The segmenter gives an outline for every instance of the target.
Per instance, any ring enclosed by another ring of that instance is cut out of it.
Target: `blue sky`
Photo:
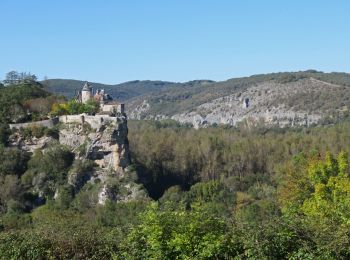
[[[344,0],[180,0],[59,0],[0,0],[0,79],[7,71],[14,70],[32,72],[40,77],[57,78],[69,78],[108,83],[118,83],[131,80],[143,79],[175,81],[185,81],[199,79],[223,80],[230,78],[270,72],[306,70],[310,68],[325,71],[337,71],[350,72],[350,1]]]

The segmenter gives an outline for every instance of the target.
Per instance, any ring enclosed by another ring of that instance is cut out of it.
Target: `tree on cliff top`
[[[11,71],[6,74],[5,79],[3,82],[5,85],[17,85],[23,83],[37,82],[37,78],[36,75],[30,73],[24,72]]]

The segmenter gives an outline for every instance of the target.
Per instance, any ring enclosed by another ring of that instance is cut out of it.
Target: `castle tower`
[[[83,88],[81,92],[81,101],[82,103],[86,103],[88,101],[92,98],[92,89],[88,82],[86,82],[83,87]]]

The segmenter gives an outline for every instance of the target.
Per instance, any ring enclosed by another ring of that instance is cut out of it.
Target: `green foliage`
[[[220,127],[196,130],[168,122],[161,124],[150,122],[131,122],[129,137],[134,163],[122,179],[108,176],[107,181],[117,194],[117,201],[109,201],[104,205],[98,205],[98,195],[103,185],[96,176],[93,162],[88,160],[74,160],[74,155],[66,147],[56,144],[37,152],[30,158],[27,153],[1,146],[0,151],[1,158],[7,158],[0,161],[0,258],[9,259],[44,258],[73,259],[242,259],[350,259],[349,217],[350,201],[348,154],[350,147],[350,126],[348,122],[325,128],[252,130]],[[134,191],[139,187],[134,181],[143,183],[159,202],[150,203],[147,199],[140,199],[126,192],[126,184]],[[68,178],[74,187],[67,185]],[[131,201],[121,201],[125,196]]]
[[[264,184],[257,183],[250,187],[247,192],[237,192],[236,196],[237,196],[236,202],[235,213],[236,218],[244,222],[256,223],[257,224],[262,222],[265,220],[274,218],[280,216],[280,210],[277,205],[276,200],[276,191],[275,187]]]
[[[105,206],[98,206],[96,210],[97,210],[96,218],[97,222],[100,226],[109,227],[121,227],[126,230],[133,225],[138,224],[140,220],[137,215],[144,211],[149,202],[140,200],[141,201],[133,201],[117,203],[109,200]]]
[[[37,125],[31,125],[31,126],[24,128],[20,128],[19,131],[19,135],[25,139],[28,140],[32,138],[32,137],[39,138],[43,137],[44,136],[49,134],[47,133],[51,133],[48,128],[43,126]]]
[[[66,146],[57,145],[49,148],[43,153],[40,151],[36,151],[31,159],[28,163],[28,171],[26,172],[27,178],[32,179],[31,183],[38,188],[43,191],[46,196],[52,197],[57,187],[66,183],[67,179],[67,173],[69,168],[74,160],[74,156]]]
[[[57,197],[55,200],[56,204],[59,209],[64,210],[69,208],[72,201],[73,201],[74,195],[74,190],[72,186],[68,184],[67,184],[58,188],[57,193]]]
[[[23,202],[23,196],[24,190],[22,186],[18,177],[14,175],[7,175],[3,176],[0,176],[0,213],[10,212],[12,211],[17,213],[19,211],[23,211],[24,205],[20,202]]]
[[[175,129],[184,128],[188,128],[193,127],[189,124],[183,124],[177,121],[169,119],[165,119],[167,120],[155,121],[154,122],[155,128],[159,129],[160,128],[171,128]]]
[[[324,249],[337,258],[346,258],[350,256],[349,245],[350,247],[348,230],[350,223],[350,182],[349,169],[347,161],[347,155],[342,151],[336,159],[329,151],[324,158],[315,155],[307,160],[300,161],[303,165],[298,172],[294,173],[294,168],[286,179],[292,182],[286,183],[282,190],[282,194],[287,194],[288,203],[283,202],[285,215],[291,218],[300,218],[304,221],[311,232],[318,247]],[[288,193],[293,193],[289,197]]]
[[[117,227],[113,229],[100,227],[93,225],[82,216],[71,211],[60,212],[53,207],[47,205],[37,209],[32,215],[32,226],[36,228],[24,228],[21,230],[15,230],[4,232],[0,232],[0,259],[84,259],[110,259],[118,253],[118,247],[121,237],[121,233]]]
[[[67,115],[82,114],[80,113],[94,114],[98,112],[100,108],[100,106],[98,102],[94,100],[90,100],[86,103],[81,103],[74,99],[72,99],[66,103],[54,104],[52,107],[51,115],[54,116]]]
[[[36,82],[37,78],[36,75],[30,73],[24,72],[11,71],[6,74],[5,79],[3,82],[4,84],[9,85],[14,85],[24,83],[32,83]]]
[[[53,138],[57,140],[59,139],[59,126],[57,125],[52,128],[48,128],[44,129],[44,132],[45,136],[48,136]]]
[[[160,211],[157,205],[153,204],[141,217],[141,224],[135,227],[129,235],[124,246],[125,251],[124,256],[128,258],[137,259],[191,259],[195,258],[204,259],[223,258],[228,256],[232,251],[236,250],[237,245],[232,243],[228,236],[225,235],[227,227],[224,221],[202,207],[194,207],[191,211],[181,210],[170,210]]]
[[[336,160],[331,154],[328,153],[324,161],[317,160],[317,161],[311,163],[308,170],[308,174],[312,185],[313,185],[313,191],[308,199],[305,200],[302,206],[302,212],[308,216],[321,221],[328,219],[340,224],[350,226],[350,180],[349,176],[347,158],[344,153],[340,153]]]
[[[338,155],[338,158],[334,158],[332,154],[327,153],[324,159],[316,158],[311,158],[303,173],[305,177],[301,179],[295,176],[297,182],[304,184],[299,186],[291,192],[303,194],[302,197],[294,197],[294,200],[290,200],[287,206],[293,208],[298,208],[297,210],[309,217],[322,222],[331,221],[339,224],[340,225],[350,225],[350,184],[349,171],[347,159],[347,155],[343,152]],[[286,188],[287,189],[291,188],[289,183]],[[305,185],[309,187],[307,190],[304,189]]]
[[[11,205],[9,211],[0,218],[0,223],[2,224],[3,228],[5,231],[19,229],[27,228],[31,226],[32,224],[32,219],[30,215],[28,214],[23,214],[22,212],[18,212],[18,210],[13,211],[13,205]],[[17,202],[13,202],[17,204],[19,203]],[[21,205],[19,205],[14,206],[17,207]]]
[[[258,224],[247,221],[234,221],[231,227],[231,231],[236,240],[240,241],[242,249],[239,253],[238,259],[332,259],[328,252],[316,249],[314,244],[310,237],[307,228],[305,231],[300,223],[294,223],[286,221],[283,217],[277,218],[272,218],[266,219]]]
[[[240,129],[228,128],[189,129],[183,128],[158,128],[151,122],[140,122],[130,121],[129,126],[129,135],[131,155],[140,174],[150,176],[146,185],[152,197],[159,198],[166,189],[173,185],[179,185],[185,190],[198,181],[217,180],[229,177],[232,190],[245,191],[257,181],[271,185],[273,181],[272,177],[279,171],[281,166],[289,162],[291,157],[303,151],[309,151],[315,147],[323,152],[329,149],[336,151],[343,149],[349,153],[350,137],[347,133],[350,129],[350,123],[341,124],[331,128],[291,129],[283,131],[267,130],[259,132]]]
[[[72,203],[72,208],[80,212],[84,212],[93,208],[97,205],[98,199],[98,193],[101,188],[101,184],[100,186],[99,183],[95,183],[94,185],[90,183],[86,183],[75,196],[74,200]]]
[[[6,145],[8,141],[8,138],[11,132],[9,126],[6,124],[1,124],[0,122],[0,145]]]
[[[79,160],[75,160],[68,174],[69,175],[70,183],[75,187],[77,191],[88,181],[92,173],[93,169],[95,165],[93,161],[87,160],[81,160],[77,159]]]
[[[27,169],[27,163],[30,157],[28,153],[23,152],[16,149],[9,148],[5,148],[0,146],[0,205],[0,214],[12,209],[19,208],[24,209],[23,200],[24,190],[19,178]]]
[[[27,168],[27,163],[30,158],[29,154],[27,153],[14,148],[9,148],[1,147],[0,145],[0,176],[3,175],[7,175],[11,174],[21,176]]]
[[[17,85],[11,85],[6,87],[0,88],[0,123],[8,123],[13,122],[18,123],[32,120],[33,119],[40,119],[46,117],[47,112],[50,108],[49,100],[55,100],[57,98],[49,95],[51,94],[42,89],[39,83],[32,82],[30,83],[25,83]],[[44,107],[47,102],[46,111]],[[42,107],[40,110],[38,106]]]

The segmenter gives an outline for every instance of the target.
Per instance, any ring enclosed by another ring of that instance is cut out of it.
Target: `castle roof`
[[[92,89],[89,83],[86,81],[83,87],[82,91],[91,91]]]

